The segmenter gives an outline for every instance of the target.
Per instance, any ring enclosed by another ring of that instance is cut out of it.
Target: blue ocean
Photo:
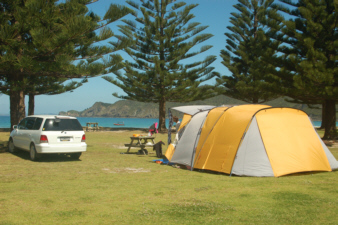
[[[158,119],[154,118],[115,118],[93,117],[77,117],[82,126],[86,126],[86,123],[90,122],[91,123],[97,123],[101,127],[121,128],[125,127],[126,128],[149,128],[153,123],[158,122]],[[0,116],[0,128],[10,128],[10,117],[8,116]],[[321,121],[312,121],[313,125],[316,127],[320,127],[321,125]],[[118,126],[113,124],[116,123],[124,123],[124,126]],[[169,123],[168,118],[166,121],[166,127],[168,127]],[[338,122],[337,125],[338,127]]]
[[[114,118],[92,117],[77,117],[82,126],[86,126],[86,123],[97,123],[101,127],[124,128],[122,127],[129,128],[148,128],[153,124],[159,120],[155,118]],[[0,116],[0,128],[10,128],[10,117],[8,116]],[[124,126],[117,126],[113,124],[116,123],[124,123]],[[166,123],[167,128],[169,123],[168,119],[167,118]]]

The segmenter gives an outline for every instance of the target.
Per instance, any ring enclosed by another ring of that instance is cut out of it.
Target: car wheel
[[[11,138],[8,143],[8,150],[10,153],[14,153],[18,151],[17,150],[15,146],[14,147],[13,139]]]
[[[70,154],[71,158],[75,159],[79,159],[82,153],[83,152],[77,152],[79,153],[74,153]]]
[[[33,161],[35,161],[39,159],[40,158],[40,154],[36,152],[36,149],[34,144],[31,144],[30,149],[30,159]]]

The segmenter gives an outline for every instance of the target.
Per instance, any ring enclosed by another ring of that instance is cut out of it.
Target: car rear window
[[[43,131],[83,131],[83,129],[81,125],[77,119],[46,119],[45,123],[44,124]]]

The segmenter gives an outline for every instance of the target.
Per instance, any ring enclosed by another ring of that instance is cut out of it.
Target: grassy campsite
[[[0,156],[0,225],[9,224],[168,224],[309,224],[336,224],[338,217],[338,171],[278,177],[239,177],[202,171],[191,171],[166,165],[160,165],[151,161],[157,156],[150,148],[149,155],[123,154],[126,150],[124,144],[129,142],[129,137],[141,131],[106,131],[104,132],[86,132],[88,149],[79,160],[72,160],[63,156],[46,156],[39,162],[30,162],[28,153],[20,152],[13,155],[5,151],[9,134],[4,132],[0,136],[1,151]],[[166,134],[157,134],[155,141],[166,141]],[[338,148],[333,145],[330,149],[334,156],[338,159]]]

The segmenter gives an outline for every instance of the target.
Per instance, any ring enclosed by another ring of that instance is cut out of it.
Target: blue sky
[[[123,95],[123,91],[100,77],[90,78],[91,79],[81,87],[71,92],[58,95],[44,95],[36,96],[35,101],[35,114],[57,114],[61,111],[75,110],[80,111],[84,110],[90,107],[96,102],[113,103],[119,100],[119,99],[112,96],[112,93],[117,92]],[[230,13],[237,11],[232,7],[239,2],[236,0],[182,0],[188,4],[200,4],[190,12],[196,16],[192,21],[199,22],[203,25],[208,25],[209,27],[202,33],[210,33],[215,36],[199,45],[198,47],[205,45],[213,45],[213,48],[207,51],[203,56],[203,58],[208,55],[213,55],[217,56],[217,60],[211,65],[216,68],[213,70],[225,75],[230,75],[228,70],[221,63],[220,50],[225,48],[226,42],[226,37],[223,33],[228,32],[226,27],[231,25],[229,21]],[[93,12],[100,15],[102,18],[111,3],[120,4],[125,4],[125,0],[100,0],[97,2],[89,5]],[[0,115],[9,115],[9,96],[0,93]],[[119,23],[115,23],[112,28],[115,33],[118,33],[117,29],[113,27]],[[28,105],[28,99],[26,96],[26,110]],[[133,16],[127,17],[129,19],[133,19]],[[120,53],[123,57],[123,52]]]

